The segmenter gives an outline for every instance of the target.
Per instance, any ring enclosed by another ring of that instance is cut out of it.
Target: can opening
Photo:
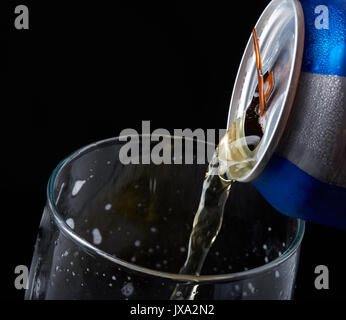
[[[259,138],[257,139],[247,139],[248,147],[252,152],[260,142],[262,137],[263,137],[264,129],[260,123],[260,107],[259,90],[258,85],[256,88],[250,104],[246,111],[245,121],[244,125],[244,129],[245,137],[254,136]],[[273,73],[267,71],[264,76],[264,83],[266,84],[265,91],[265,97],[266,107],[265,111],[267,111],[270,106],[268,103],[269,100],[274,87],[273,82]]]

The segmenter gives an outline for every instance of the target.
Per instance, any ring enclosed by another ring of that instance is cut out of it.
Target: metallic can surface
[[[346,0],[301,0],[305,23],[305,38],[303,58],[300,77],[292,109],[285,130],[278,146],[270,161],[262,172],[253,182],[256,187],[272,206],[282,213],[323,224],[334,226],[346,229]]]

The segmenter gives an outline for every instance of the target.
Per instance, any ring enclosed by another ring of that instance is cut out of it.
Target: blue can
[[[299,78],[292,107],[282,135],[276,148],[269,161],[261,172],[252,182],[257,189],[270,204],[280,212],[290,216],[331,226],[346,229],[346,0],[300,0],[303,11],[305,30],[303,56]]]

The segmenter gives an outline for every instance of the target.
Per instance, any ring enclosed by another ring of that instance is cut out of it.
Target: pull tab
[[[270,94],[273,89],[273,82],[274,84],[273,76],[273,72],[271,71],[265,81],[264,80],[262,69],[262,65],[260,53],[257,36],[256,30],[254,27],[253,32],[254,47],[255,51],[256,63],[258,82],[259,97],[260,111],[260,116],[263,116],[266,109],[266,101],[270,95]],[[264,92],[264,88],[267,86],[266,92]]]

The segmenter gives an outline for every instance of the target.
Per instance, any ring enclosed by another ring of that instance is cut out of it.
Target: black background
[[[37,229],[45,202],[45,189],[50,174],[59,161],[76,149],[89,143],[118,135],[122,129],[133,128],[140,131],[142,120],[151,120],[151,129],[165,128],[172,132],[174,128],[225,128],[229,103],[236,74],[244,49],[254,25],[268,1],[229,1],[227,5],[211,1],[207,4],[163,1],[154,4],[143,1],[138,5],[129,0],[115,6],[116,1],[65,1],[8,1],[1,23],[1,40],[5,63],[0,72],[4,82],[2,86],[1,121],[2,138],[1,143],[1,176],[0,183],[2,204],[2,265],[5,269],[2,282],[10,298],[23,299],[23,292],[13,287],[15,265],[30,265]],[[296,299],[319,298],[345,298],[346,270],[344,261],[346,232],[335,229],[308,223],[301,253],[296,292]],[[19,4],[27,4],[30,14],[30,30],[16,30],[14,26],[14,7]],[[330,273],[330,290],[316,290],[314,286],[314,268],[321,264],[328,265]]]

